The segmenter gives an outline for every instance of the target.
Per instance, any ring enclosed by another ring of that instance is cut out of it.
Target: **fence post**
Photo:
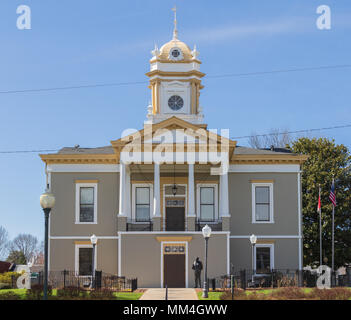
[[[347,286],[350,287],[351,287],[351,265],[348,265],[346,268],[346,272]]]
[[[232,300],[234,300],[234,286],[235,288],[234,279],[234,275],[230,275],[231,287],[231,292]]]
[[[214,277],[212,280],[212,290],[215,291],[216,289],[216,280]]]
[[[303,287],[303,271],[298,269],[297,271],[298,279],[298,287]]]
[[[241,288],[244,290],[246,290],[246,271],[245,269],[240,271],[241,284]]]
[[[67,287],[66,286],[66,269],[64,269],[63,274],[63,288]]]
[[[93,282],[94,284],[94,289],[101,289],[101,285],[102,271],[99,271],[95,270],[95,281]]]
[[[333,271],[331,273],[331,287],[336,287],[336,273],[337,272]]]
[[[15,289],[15,282],[14,275],[11,275],[11,288],[14,289]]]

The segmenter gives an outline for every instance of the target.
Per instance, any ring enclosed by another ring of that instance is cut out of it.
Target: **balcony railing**
[[[202,231],[202,229],[206,224],[210,226],[213,232],[214,231],[222,231],[222,221],[220,220],[214,220],[208,221],[200,220],[196,220],[195,225],[195,231]]]
[[[127,225],[126,227],[127,231],[153,231],[153,223],[151,219],[149,220],[130,219],[130,220],[127,221]]]

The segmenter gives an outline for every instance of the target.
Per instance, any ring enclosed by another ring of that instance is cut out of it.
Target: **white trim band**
[[[240,165],[234,164],[236,165],[230,165],[229,168],[229,173],[233,173],[235,172],[239,173],[250,172],[255,172],[274,173],[276,172],[281,173],[296,173],[300,171],[300,166],[298,165]]]
[[[300,239],[302,238],[298,235],[256,235],[258,239]],[[250,235],[232,235],[234,236],[230,236],[230,238],[235,239],[249,239],[250,237]]]

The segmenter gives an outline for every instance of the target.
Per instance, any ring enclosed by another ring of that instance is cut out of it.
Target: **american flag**
[[[330,193],[329,198],[332,203],[333,203],[334,207],[336,206],[336,200],[335,191],[335,187],[334,178],[333,180]]]

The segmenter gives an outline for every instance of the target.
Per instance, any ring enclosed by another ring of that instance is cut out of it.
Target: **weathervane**
[[[178,39],[177,22],[177,17],[176,12],[177,10],[175,5],[173,9],[172,7],[172,11],[174,12],[174,24],[173,39],[176,40]]]

